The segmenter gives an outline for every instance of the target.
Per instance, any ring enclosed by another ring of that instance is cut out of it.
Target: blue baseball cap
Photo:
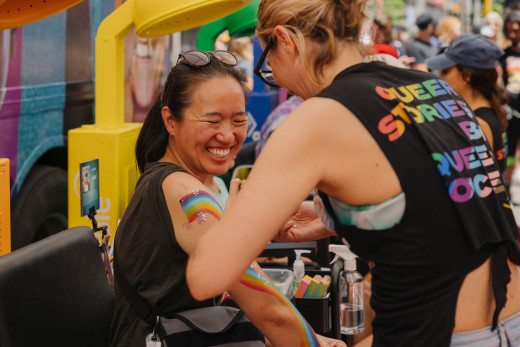
[[[427,59],[426,63],[431,70],[442,70],[453,66],[458,65],[481,69],[493,69],[497,64],[498,58],[504,54],[504,51],[499,48],[494,42],[480,35],[467,34],[459,37],[453,41],[451,45],[447,47],[443,53]]]

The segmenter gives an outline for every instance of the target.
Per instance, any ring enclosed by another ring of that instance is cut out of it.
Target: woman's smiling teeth
[[[213,156],[217,158],[224,158],[228,156],[230,152],[230,148],[224,149],[222,149],[210,148],[209,147],[205,149]]]

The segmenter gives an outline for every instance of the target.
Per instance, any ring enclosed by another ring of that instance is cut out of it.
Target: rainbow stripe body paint
[[[240,282],[248,287],[274,296],[283,301],[286,305],[290,307],[293,314],[299,323],[301,331],[302,340],[300,345],[303,347],[316,347],[320,346],[314,333],[310,326],[298,310],[297,310],[289,299],[272,285],[268,280],[264,278],[252,268],[251,266],[241,278]]]
[[[204,191],[195,190],[191,193],[186,195],[179,199],[179,201],[183,209],[190,224],[195,220],[199,218],[199,223],[206,221],[206,217],[205,213],[208,213],[212,215],[218,220],[222,217],[223,213],[222,209],[215,199],[208,193]]]

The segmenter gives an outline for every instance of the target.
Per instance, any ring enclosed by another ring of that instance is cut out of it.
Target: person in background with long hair
[[[440,76],[454,88],[466,101],[477,118],[481,127],[492,147],[503,174],[505,173],[507,161],[506,156],[506,140],[507,114],[504,108],[508,100],[504,89],[498,82],[498,74],[497,70],[498,60],[504,53],[495,43],[479,35],[463,35],[455,40],[443,53],[425,61],[431,70],[437,70]]]
[[[483,18],[483,22],[492,29],[493,35],[490,39],[496,43],[501,49],[505,49],[508,45],[508,41],[504,35],[504,20],[500,14],[494,11],[492,11],[485,14]]]

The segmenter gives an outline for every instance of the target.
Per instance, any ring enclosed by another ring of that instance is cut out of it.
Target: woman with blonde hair
[[[458,37],[462,34],[462,25],[460,19],[454,16],[446,16],[441,19],[438,24],[436,29],[436,33],[438,38],[440,42],[439,51],[442,52],[447,47]]]
[[[493,36],[490,38],[502,49],[507,48],[508,42],[504,34],[504,20],[500,14],[494,11],[490,11],[483,18],[484,23],[488,26],[493,30]]]
[[[248,266],[272,239],[302,241],[336,235],[364,260],[373,261],[370,305],[374,311],[372,346],[464,346],[509,344],[518,346],[520,339],[520,253],[516,223],[496,159],[469,106],[451,86],[434,74],[390,66],[379,61],[364,63],[359,39],[360,29],[365,17],[366,0],[263,0],[259,7],[257,32],[264,50],[255,72],[269,84],[283,86],[304,100],[273,133],[256,162],[244,186],[223,218],[200,239],[189,259],[186,279],[192,295],[199,300],[208,298],[234,285]],[[306,229],[300,224],[279,232],[289,216],[295,212],[314,187],[316,213],[308,213],[309,221],[318,214],[327,228]],[[273,70],[262,69],[264,59]]]

